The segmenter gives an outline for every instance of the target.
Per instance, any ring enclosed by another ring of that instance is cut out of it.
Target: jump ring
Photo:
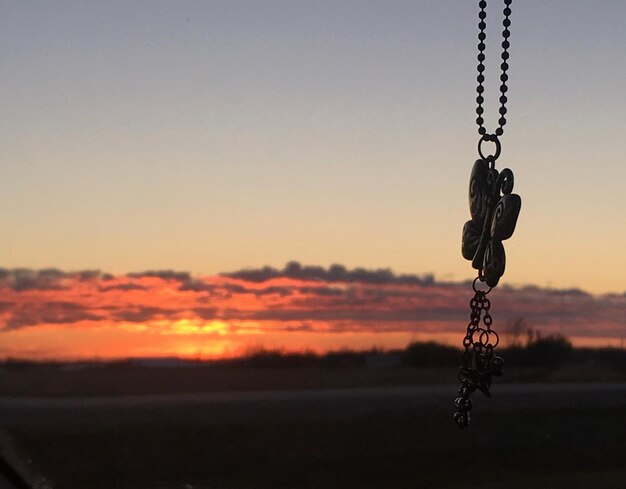
[[[482,159],[491,162],[495,163],[495,160],[497,160],[501,153],[501,145],[499,141],[498,136],[494,134],[484,134],[479,141],[478,146],[478,152]],[[482,144],[484,141],[493,142],[495,145],[495,153],[492,155],[485,156],[482,151]]]
[[[483,282],[485,281],[484,277],[479,277],[475,278],[472,284],[472,287],[475,293],[480,293],[485,295],[489,293],[492,289],[492,287],[489,287],[486,291],[482,291],[477,288],[477,281]]]

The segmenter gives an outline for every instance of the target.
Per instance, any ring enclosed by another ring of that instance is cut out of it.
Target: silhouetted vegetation
[[[413,342],[401,350],[374,349],[358,351],[344,349],[321,354],[310,351],[292,352],[281,350],[255,349],[238,358],[203,361],[198,359],[158,358],[129,359],[110,362],[36,362],[9,360],[0,363],[0,396],[35,397],[75,397],[168,394],[279,390],[365,388],[456,383],[456,369],[461,363],[461,348],[430,342]],[[526,335],[507,348],[497,348],[505,362],[504,375],[498,382],[588,382],[626,381],[626,350],[614,348],[574,348],[564,336],[542,336],[529,330]]]
[[[566,362],[571,359],[573,351],[571,343],[567,338],[561,335],[554,335],[543,338],[534,336],[530,337],[526,345],[522,346],[517,344],[506,349],[502,352],[506,357],[507,364],[512,365],[518,365],[526,367],[552,367]]]
[[[334,351],[321,355],[311,351],[299,352],[285,352],[281,350],[257,349],[247,353],[246,356],[212,362],[223,366],[253,368],[302,368],[325,367],[335,368],[342,367],[367,367],[367,355],[374,354],[375,350],[371,351],[360,351],[346,350]]]
[[[404,350],[387,350],[375,349],[360,351],[346,349],[319,354],[310,351],[300,352],[287,352],[280,350],[257,349],[240,358],[213,361],[208,363],[228,368],[232,367],[258,369],[270,368],[274,369],[323,368],[376,368],[383,367],[434,368],[455,366],[460,363],[460,348],[431,341],[423,342],[410,343]],[[542,336],[536,331],[528,328],[523,342],[518,338],[507,347],[502,347],[497,351],[503,356],[508,367],[553,368],[567,363],[600,365],[620,370],[626,370],[626,350],[614,348],[573,348],[571,343],[565,336],[559,335]]]
[[[451,346],[444,345],[431,341],[426,342],[414,342],[408,345],[403,353],[401,361],[401,366],[418,367],[437,367],[453,365],[459,362],[460,355],[458,349]]]
[[[580,363],[595,364],[614,367],[623,371],[626,371],[626,350],[619,348],[576,348],[572,350],[571,358],[573,362]]]
[[[169,358],[126,359],[111,361],[36,361],[9,359],[0,362],[0,369],[27,370],[34,367],[70,371],[77,371],[87,369],[125,370],[129,368],[195,368],[199,367],[227,369],[232,368],[258,369],[345,368],[357,369],[387,367],[427,368],[450,367],[460,364],[461,348],[430,341],[424,342],[411,342],[404,350],[384,350],[380,349],[358,350],[342,349],[321,354],[311,351],[298,352],[260,348],[251,350],[241,357],[212,360]],[[554,367],[567,363],[605,366],[626,372],[626,349],[616,348],[574,348],[568,339],[561,335],[542,336],[537,332],[528,327],[524,337],[520,333],[521,322],[513,325],[507,347],[499,347],[497,351],[504,357],[507,367]]]
[[[227,362],[232,366],[241,366],[255,368],[300,368],[309,366],[317,362],[318,357],[314,352],[306,351],[301,353],[287,352],[283,352],[279,350],[274,350],[260,349],[246,355],[245,357],[237,358]]]

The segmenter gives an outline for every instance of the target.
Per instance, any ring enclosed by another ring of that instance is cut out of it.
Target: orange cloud
[[[187,272],[153,271],[116,276],[95,271],[65,272],[58,270],[0,270],[0,355],[33,358],[72,358],[148,356],[163,355],[211,357],[236,355],[254,346],[277,347],[323,351],[336,348],[401,347],[412,339],[432,339],[460,343],[467,322],[470,285],[436,282],[433,278],[394,274],[388,270],[347,269],[338,265],[327,268],[302,266],[293,261],[282,270],[265,268],[212,276],[193,276]],[[618,343],[626,333],[626,295],[593,296],[578,290],[556,290],[528,287],[517,289],[501,287],[491,293],[495,327],[501,331],[514,319],[524,318],[530,326],[545,333],[561,333],[573,337],[578,344]]]

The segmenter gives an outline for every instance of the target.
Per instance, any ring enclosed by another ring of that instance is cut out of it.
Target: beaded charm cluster
[[[470,302],[471,312],[466,335],[463,341],[464,350],[463,357],[463,365],[459,370],[458,377],[460,382],[459,395],[454,402],[456,409],[454,420],[462,428],[468,426],[470,422],[470,412],[472,405],[470,396],[474,391],[479,390],[488,397],[492,397],[490,391],[492,376],[502,376],[503,359],[493,353],[499,342],[499,337],[495,330],[491,330],[492,318],[489,312],[490,308],[490,300],[486,297],[490,289],[484,291],[477,288],[478,277],[473,284],[475,295]]]

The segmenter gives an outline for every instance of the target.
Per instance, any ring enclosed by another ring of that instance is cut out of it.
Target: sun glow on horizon
[[[28,271],[24,269],[6,270],[0,277],[0,358],[47,359],[113,359],[139,357],[171,356],[206,359],[238,356],[256,348],[323,353],[344,348],[356,350],[404,348],[409,342],[433,340],[450,345],[460,345],[467,320],[467,283],[440,283],[414,276],[395,276],[389,272],[313,267],[292,267],[292,276],[270,269],[246,271],[236,276],[192,277],[189,273],[169,271],[114,276],[97,272]],[[593,296],[574,289],[560,291],[535,287],[514,289],[504,287],[493,292],[498,298],[498,331],[505,334],[508,322],[522,318],[543,335],[564,334],[577,346],[619,346],[626,335],[626,295]]]
[[[155,322],[154,326],[160,329],[160,333],[164,335],[215,335],[225,335],[229,333],[230,327],[225,321],[216,320],[204,321],[200,319],[180,319],[169,323],[167,320]]]

